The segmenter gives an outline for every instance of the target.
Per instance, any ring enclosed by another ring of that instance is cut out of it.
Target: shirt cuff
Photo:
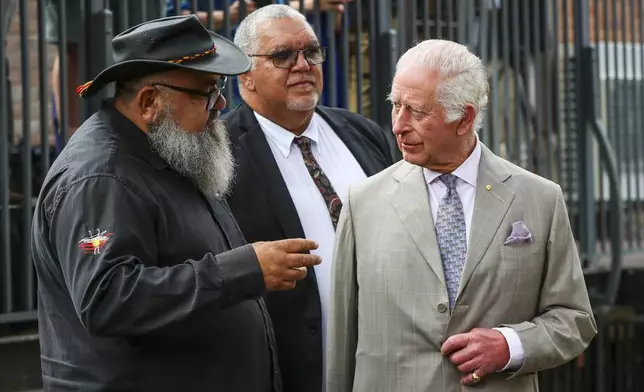
[[[252,244],[249,244],[221,253],[215,256],[222,277],[225,285],[225,293],[228,300],[232,303],[252,299],[256,299],[260,297],[265,293],[266,289],[263,273],[258,260],[257,255]]]
[[[510,354],[510,358],[508,362],[503,369],[499,371],[512,370],[516,370],[520,369],[523,365],[525,358],[525,356],[522,344],[517,332],[514,329],[506,327],[494,328],[496,330],[502,333],[508,345]]]

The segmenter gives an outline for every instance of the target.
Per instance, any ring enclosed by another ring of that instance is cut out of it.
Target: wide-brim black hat
[[[102,71],[92,80],[78,87],[77,92],[82,97],[90,97],[111,82],[135,78],[173,69],[184,69],[228,76],[243,74],[251,68],[251,60],[232,41],[206,29],[195,15],[187,15],[162,18],[146,22],[133,27],[116,36],[112,41],[114,56],[114,64]]]

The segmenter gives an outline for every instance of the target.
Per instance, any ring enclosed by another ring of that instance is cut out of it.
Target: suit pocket
[[[515,269],[526,268],[526,263],[534,262],[535,258],[539,257],[540,251],[540,243],[536,242],[528,243],[509,245],[501,245],[501,260],[502,258],[501,268],[511,270]]]

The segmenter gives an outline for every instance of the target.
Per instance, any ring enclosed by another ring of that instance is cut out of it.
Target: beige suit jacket
[[[597,332],[574,239],[571,230],[561,188],[556,184],[503,160],[482,145],[482,150],[468,252],[455,308],[450,313],[443,269],[438,247],[422,168],[403,161],[351,188],[337,228],[327,342],[327,392],[451,392],[471,390],[497,392],[538,391],[536,372],[563,364],[583,352]],[[440,352],[441,345],[450,336],[476,328],[491,328],[500,326],[511,327],[517,331],[526,356],[524,364],[516,373],[502,372],[487,376],[475,387],[464,387],[459,381],[462,374]],[[511,231],[513,222],[522,221],[531,232],[534,242],[517,245],[503,245]]]

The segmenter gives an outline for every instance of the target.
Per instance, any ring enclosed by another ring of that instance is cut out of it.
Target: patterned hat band
[[[170,60],[166,61],[173,64],[179,64],[196,59],[216,53],[216,45],[213,45],[213,47],[203,52],[188,56],[184,56],[178,59]],[[79,95],[79,96],[83,97],[86,90],[92,85],[93,81],[89,81],[77,87],[76,91]]]

